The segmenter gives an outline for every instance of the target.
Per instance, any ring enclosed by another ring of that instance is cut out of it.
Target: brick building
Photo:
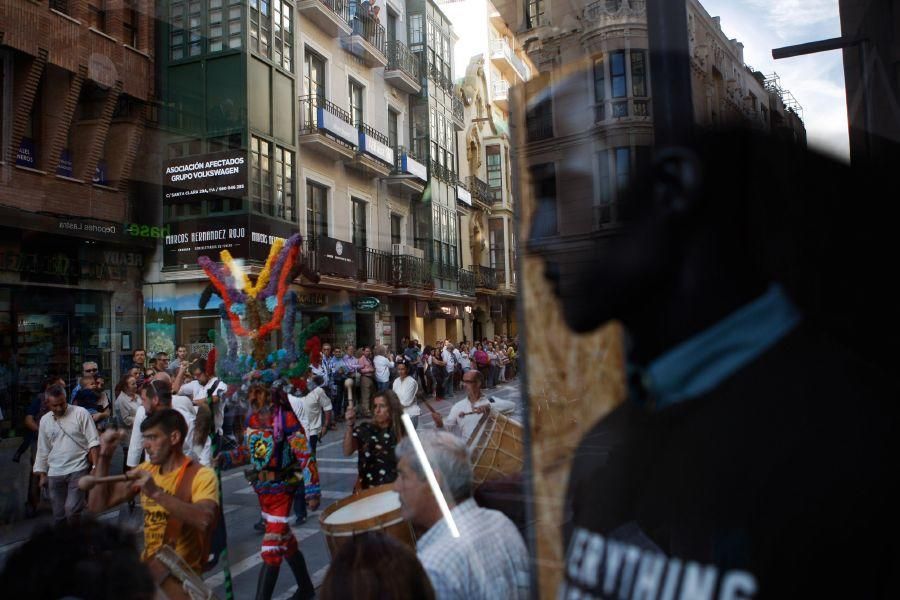
[[[3,0],[0,4],[0,407],[4,413],[3,433],[19,427],[24,409],[45,373],[57,372],[70,381],[81,371],[81,361],[94,360],[110,382],[119,376],[120,364],[130,360],[130,347],[140,345],[143,314],[140,281],[147,250],[153,247],[149,231],[128,225],[141,222],[142,213],[135,208],[136,186],[132,183],[141,167],[141,149],[149,103],[153,93],[153,25],[148,13],[150,0],[123,0],[114,3],[91,0]]]

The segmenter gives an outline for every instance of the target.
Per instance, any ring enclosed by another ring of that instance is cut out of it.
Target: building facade
[[[154,23],[145,0],[127,0],[112,6],[95,0],[37,2],[8,0],[0,1],[0,412],[0,437],[20,430],[25,410],[47,374],[57,374],[73,384],[84,361],[97,361],[101,375],[114,384],[124,364],[130,362],[131,348],[141,344],[143,323],[142,274],[160,229],[152,231],[134,183],[143,169],[143,147],[154,91]]]

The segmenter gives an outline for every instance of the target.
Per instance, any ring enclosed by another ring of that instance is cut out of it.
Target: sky
[[[744,62],[767,75],[777,71],[783,88],[790,91],[802,107],[809,145],[848,161],[849,155],[846,102],[841,51],[831,51],[775,61],[771,55],[771,49],[780,47],[837,37],[841,35],[837,0],[698,0],[711,16],[720,16],[722,29],[729,38],[736,38],[744,44]]]

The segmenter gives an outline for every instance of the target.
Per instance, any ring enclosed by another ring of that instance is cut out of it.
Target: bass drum
[[[487,481],[502,479],[521,473],[524,467],[524,428],[519,422],[493,410],[489,413],[485,413],[472,433],[467,443],[470,450],[473,467],[473,485],[477,487]]]
[[[416,538],[411,524],[402,518],[399,496],[393,489],[393,483],[373,487],[339,501],[326,508],[320,516],[320,526],[324,534],[330,555],[333,559],[342,544],[367,531],[380,531],[403,542],[415,550]]]

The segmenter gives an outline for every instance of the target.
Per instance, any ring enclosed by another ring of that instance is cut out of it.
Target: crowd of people
[[[403,339],[394,353],[384,346],[335,348],[325,343],[321,358],[308,369],[302,391],[291,387],[252,385],[245,405],[226,410],[232,390],[208,371],[206,362],[179,346],[172,362],[163,351],[149,358],[141,348],[132,354],[133,365],[109,391],[94,362],[86,362],[70,394],[62,377],[48,377],[25,417],[29,433],[13,458],[17,461],[31,450],[33,483],[28,499],[29,516],[35,513],[46,489],[55,525],[74,535],[89,516],[126,502],[134,509],[139,496],[144,519],[143,559],[153,570],[155,553],[169,545],[196,575],[215,564],[217,540],[217,523],[221,518],[221,489],[215,469],[251,464],[248,479],[260,498],[263,565],[257,588],[257,598],[271,598],[281,562],[287,562],[297,579],[297,599],[315,596],[307,566],[288,523],[302,523],[321,501],[315,451],[324,436],[344,421],[343,454],[357,456],[359,474],[350,494],[376,486],[391,484],[399,493],[404,517],[422,533],[416,556],[400,544],[377,533],[363,537],[336,555],[321,592],[323,597],[344,597],[346,590],[393,590],[398,597],[455,598],[492,597],[502,583],[505,597],[524,597],[528,585],[527,554],[516,526],[501,513],[476,506],[472,496],[472,470],[465,443],[484,412],[515,410],[513,402],[482,396],[482,387],[491,388],[517,376],[518,342],[500,336],[472,343],[443,340],[423,347],[416,339]],[[406,413],[417,430],[424,407],[438,432],[419,433],[454,520],[466,537],[460,544],[450,536],[400,417]],[[379,547],[395,551],[378,559],[398,566],[411,577],[365,584],[369,576],[351,565]],[[488,573],[472,552],[484,546],[508,569],[498,575],[493,566]],[[452,398],[460,386],[466,390],[445,418],[433,405]],[[123,476],[109,477],[113,461],[121,461]],[[234,439],[232,446],[222,446],[227,433]],[[381,597],[368,591],[358,597]]]

